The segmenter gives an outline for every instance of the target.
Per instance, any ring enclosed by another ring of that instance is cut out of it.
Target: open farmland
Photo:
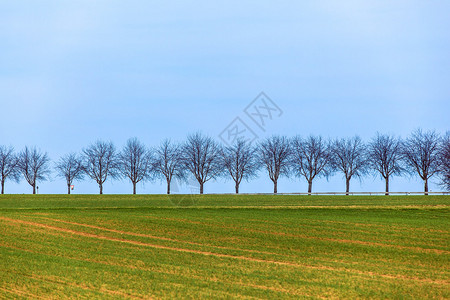
[[[0,298],[262,298],[266,299],[287,298],[450,298],[450,196],[291,196],[233,195],[173,196],[157,195],[5,195],[0,197]]]

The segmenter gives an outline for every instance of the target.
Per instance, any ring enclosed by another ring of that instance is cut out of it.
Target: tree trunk
[[[277,194],[277,181],[273,181],[274,183],[274,194]]]
[[[102,184],[99,184],[99,191],[100,189],[99,194],[102,195],[103,193],[103,188]]]
[[[389,177],[388,175],[385,179],[385,195],[389,195]]]
[[[133,194],[136,194],[136,182],[133,182]]]
[[[239,183],[236,183],[235,186],[235,190],[236,194],[239,194]]]
[[[33,194],[36,194],[36,184],[32,185],[33,189]]]
[[[167,194],[169,195],[171,191],[171,186],[170,188],[171,182],[168,178],[167,180]]]
[[[424,194],[427,195],[428,195],[428,179],[427,177],[424,181]]]
[[[70,196],[71,192],[71,186],[72,185],[68,184],[68,193]]]
[[[309,180],[308,183],[308,194],[311,195],[312,189],[312,180]]]
[[[204,183],[200,183],[200,194],[203,194],[203,192],[204,188],[203,190]]]
[[[5,180],[2,180],[1,183],[1,194],[4,194],[4,188]]]
[[[349,195],[350,179],[350,178],[346,178],[346,195]]]

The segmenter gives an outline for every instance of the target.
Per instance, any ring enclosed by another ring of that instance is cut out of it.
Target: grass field
[[[445,299],[450,297],[450,196],[261,196],[207,195],[194,197],[177,195],[105,195],[101,196],[85,195],[6,195],[0,197],[0,298],[259,298],[268,299],[291,298],[407,298],[419,299],[430,298]]]

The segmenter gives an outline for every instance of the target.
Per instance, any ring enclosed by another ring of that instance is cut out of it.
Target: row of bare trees
[[[236,139],[231,146],[221,146],[213,139],[200,133],[191,134],[184,143],[174,143],[167,139],[155,148],[148,148],[136,138],[129,139],[121,151],[117,150],[112,142],[97,141],[82,150],[80,154],[70,153],[60,158],[54,165],[57,175],[65,179],[69,195],[73,181],[89,178],[98,184],[100,194],[103,194],[103,184],[110,179],[127,178],[132,184],[135,195],[137,183],[158,178],[167,182],[167,194],[171,193],[171,183],[173,179],[186,180],[189,176],[198,182],[202,195],[206,182],[219,177],[231,178],[235,184],[235,192],[239,193],[240,184],[258,176],[259,171],[264,170],[274,185],[273,192],[277,193],[278,179],[283,176],[288,177],[292,175],[305,179],[308,184],[308,193],[312,193],[312,184],[316,178],[329,176],[335,173],[342,173],[346,183],[346,193],[349,193],[351,179],[372,173],[377,174],[385,180],[385,193],[389,194],[389,182],[391,177],[406,174],[416,174],[424,181],[424,192],[428,194],[428,181],[433,176],[439,174],[443,188],[450,190],[450,132],[443,137],[433,131],[424,132],[417,130],[404,140],[391,135],[378,134],[368,143],[364,143],[358,136],[333,140],[326,140],[319,136],[300,137],[288,138],[284,136],[272,136],[254,145],[243,139]],[[38,181],[48,180],[51,172],[50,160],[47,154],[35,148],[27,147],[16,155],[12,147],[0,146],[0,178],[2,195],[6,179],[18,181],[23,177],[31,186],[35,195]]]

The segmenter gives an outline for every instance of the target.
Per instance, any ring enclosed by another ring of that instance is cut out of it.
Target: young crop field
[[[164,298],[237,298],[278,299],[327,298],[388,298],[441,299],[450,298],[450,196],[312,196],[210,195],[194,196],[170,195],[1,195],[0,200],[0,298],[119,298],[157,299]]]

